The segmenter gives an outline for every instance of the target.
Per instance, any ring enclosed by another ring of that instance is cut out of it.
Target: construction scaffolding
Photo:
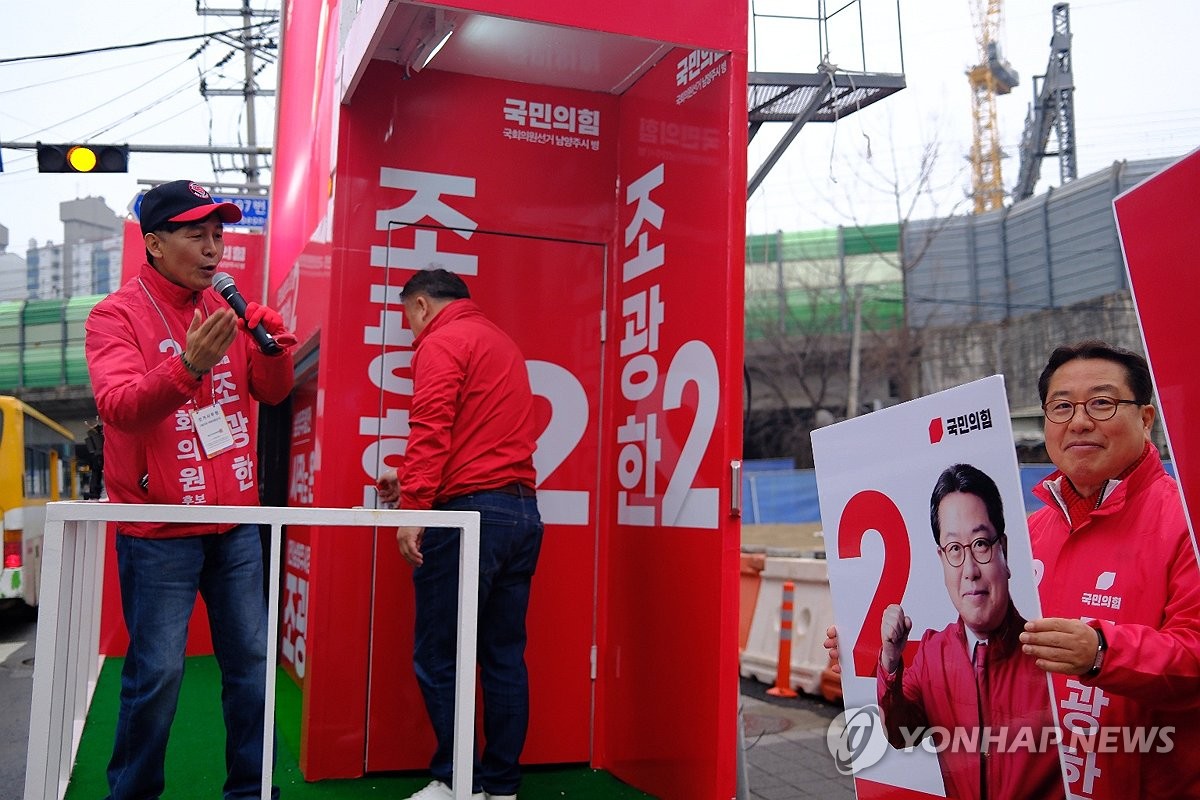
[[[1019,81],[1019,77],[1002,55],[1000,45],[1000,33],[1002,26],[1002,0],[973,0],[972,13],[978,48],[979,62],[967,71],[972,93],[972,112],[973,134],[970,158],[972,169],[972,192],[974,213],[978,214],[1002,207],[1005,195],[1001,167],[1003,153],[1000,145],[996,106],[996,96],[1010,93]]]
[[[842,2],[832,12],[825,0],[815,2],[815,15],[794,14],[796,3],[751,0],[751,69],[748,75],[749,140],[753,140],[764,123],[787,123],[787,129],[748,181],[747,197],[751,197],[805,125],[810,122],[835,122],[905,88],[899,8],[899,0],[895,0],[895,34],[882,29],[880,21],[888,16],[877,12],[864,17],[862,0]],[[817,67],[814,72],[759,71],[760,58],[766,62],[769,51],[782,50],[788,54],[785,59],[775,59],[775,63],[794,62],[798,44],[805,36],[815,47],[809,51]],[[868,60],[868,39],[874,48],[889,50],[894,46],[895,57],[888,59],[876,52],[869,66]],[[891,70],[878,70],[875,65],[886,60]]]

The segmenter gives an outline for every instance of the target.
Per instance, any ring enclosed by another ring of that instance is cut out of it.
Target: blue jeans
[[[262,544],[257,525],[241,525],[223,534],[156,539],[117,535],[116,549],[124,617],[131,640],[122,672],[120,707],[108,777],[111,800],[152,800],[164,792],[164,762],[169,731],[174,718],[183,674],[188,624],[198,591],[207,604],[215,656],[222,674],[222,702],[226,733],[226,800],[260,797],[265,686],[267,618],[263,584]]]
[[[438,509],[481,512],[478,656],[483,697],[483,730],[485,743],[482,756],[475,759],[472,792],[484,790],[492,794],[515,794],[520,784],[519,758],[526,738],[529,716],[529,681],[525,662],[526,618],[532,581],[544,531],[533,495],[520,497],[498,492],[481,492],[450,500]],[[415,616],[414,669],[438,743],[430,766],[434,778],[450,786],[452,770],[459,546],[460,532],[456,529],[426,528],[422,541],[423,564],[414,570]]]

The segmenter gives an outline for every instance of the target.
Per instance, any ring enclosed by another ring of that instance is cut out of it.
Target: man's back
[[[535,438],[532,394],[524,358],[512,339],[487,318],[472,301],[464,298],[445,307],[418,337],[413,360],[414,394],[401,507],[421,508],[463,493],[518,483],[532,488],[536,477],[532,460]]]

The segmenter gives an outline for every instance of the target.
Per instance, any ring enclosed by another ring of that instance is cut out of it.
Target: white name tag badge
[[[190,411],[195,429],[205,455],[210,458],[229,449],[234,446],[234,438],[227,420],[220,406],[215,404]]]

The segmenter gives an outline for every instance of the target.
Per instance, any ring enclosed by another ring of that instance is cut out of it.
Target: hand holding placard
[[[891,604],[885,610],[882,618],[881,629],[881,639],[880,662],[888,674],[893,674],[900,664],[912,627],[912,619],[904,614],[903,608],[898,604]]]

